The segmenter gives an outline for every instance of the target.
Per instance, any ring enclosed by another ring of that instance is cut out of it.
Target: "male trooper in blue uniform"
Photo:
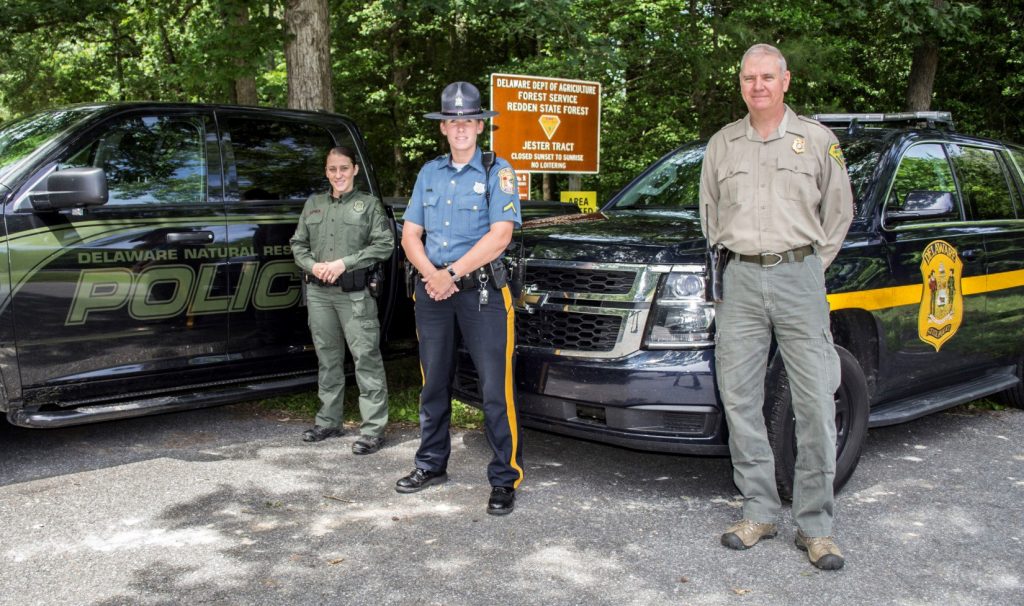
[[[402,247],[419,275],[414,298],[421,365],[424,381],[420,401],[421,443],[415,457],[415,471],[397,481],[396,491],[407,494],[447,480],[446,470],[451,448],[449,431],[456,328],[460,331],[477,371],[481,387],[486,438],[494,454],[487,471],[492,488],[486,512],[500,516],[514,510],[515,492],[523,477],[513,377],[514,325],[512,299],[500,259],[521,219],[514,171],[505,160],[483,154],[475,142],[484,129],[484,120],[497,112],[481,110],[479,90],[467,82],[455,82],[443,89],[440,113],[428,113],[424,117],[440,121],[440,131],[446,136],[451,152],[427,163],[419,173],[404,219]]]

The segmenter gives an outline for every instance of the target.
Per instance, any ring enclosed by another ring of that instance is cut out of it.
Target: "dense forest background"
[[[931,108],[952,111],[959,130],[1024,143],[1024,1],[984,0],[969,3],[943,0],[768,0],[759,2],[676,0],[73,0],[5,0],[0,16],[0,121],[54,105],[107,100],[145,100],[235,103],[329,109],[354,117],[365,133],[385,194],[407,196],[420,164],[440,152],[442,141],[436,123],[421,116],[438,108],[441,88],[451,80],[471,80],[489,99],[489,73],[502,72],[599,81],[603,86],[601,174],[583,177],[583,188],[598,190],[601,202],[652,161],[687,140],[706,136],[745,113],[736,78],[739,56],[754,42],[770,42],[786,53],[793,76],[787,100],[798,112],[873,112]],[[566,186],[565,175],[551,180],[552,191]],[[543,180],[534,176],[535,198]]]

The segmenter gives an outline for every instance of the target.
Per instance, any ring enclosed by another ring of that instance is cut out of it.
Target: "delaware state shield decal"
[[[921,270],[923,285],[918,320],[919,338],[930,345],[938,352],[944,343],[954,336],[960,327],[963,315],[962,278],[962,262],[956,249],[945,241],[937,240],[928,244],[922,253]]]

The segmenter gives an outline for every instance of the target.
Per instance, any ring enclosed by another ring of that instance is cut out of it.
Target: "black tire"
[[[1024,409],[1024,356],[1017,363],[1016,370],[1016,374],[1020,382],[1016,385],[998,394],[998,401],[1007,406],[1019,409]]]
[[[837,458],[834,489],[837,493],[850,478],[857,467],[866,438],[869,412],[869,405],[866,379],[860,365],[851,353],[844,348],[836,346],[841,366],[841,383],[836,393]],[[780,358],[769,371],[766,383],[765,417],[768,434],[775,460],[777,485],[780,497],[786,500],[792,500],[797,449],[794,414],[792,410],[789,380]]]

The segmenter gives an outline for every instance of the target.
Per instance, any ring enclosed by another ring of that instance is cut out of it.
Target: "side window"
[[[79,167],[102,167],[106,176],[109,194],[108,205],[168,204],[201,204],[206,201],[207,181],[207,161],[205,151],[205,130],[202,118],[194,116],[160,116],[152,115],[126,118],[109,126],[98,137],[72,153],[58,168]]]
[[[328,184],[324,172],[324,159],[329,149],[338,145],[354,147],[350,136],[338,141],[328,128],[319,125],[282,119],[264,119],[232,115],[221,121],[228,133],[230,153],[234,161],[234,183],[229,186],[229,200],[239,201],[278,200],[304,201],[313,193],[326,190]],[[362,171],[355,181],[355,188],[369,191]]]
[[[913,145],[902,157],[886,201],[886,212],[912,212],[921,200],[933,199],[940,194],[948,194],[953,202],[954,212],[938,217],[931,217],[917,221],[905,221],[905,223],[921,222],[954,221],[962,220],[960,206],[957,202],[958,196],[953,174],[942,145],[937,143]]]
[[[964,200],[972,211],[974,220],[996,220],[1017,218],[1009,189],[1009,184],[994,150],[967,146],[951,146],[951,156],[959,178]]]

